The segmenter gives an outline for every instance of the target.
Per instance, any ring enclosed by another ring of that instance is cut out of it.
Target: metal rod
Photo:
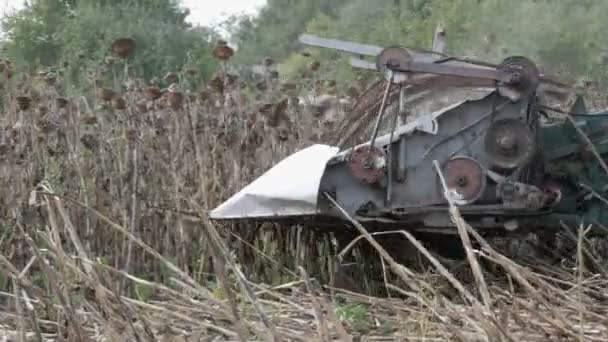
[[[399,145],[398,156],[398,163],[397,182],[404,182],[406,177],[406,160],[407,156],[406,151],[406,140],[404,136],[400,141]],[[406,104],[405,99],[405,89],[406,88],[402,87],[400,96],[399,111],[400,125],[405,124],[407,119],[405,115]],[[392,140],[389,141],[392,142]]]
[[[393,80],[394,75],[392,71],[388,70],[390,71],[388,71],[390,75],[386,89],[384,94],[379,112],[372,135],[370,142],[370,147],[369,151],[371,152],[371,147],[373,147],[378,134],[379,126],[383,116],[385,109],[387,100],[391,87]]]
[[[401,114],[402,103],[404,102],[404,95],[403,86],[400,86],[399,99],[399,111],[394,114],[392,124],[391,123],[390,142],[388,148],[388,181],[386,197],[386,205],[389,206],[392,200],[392,194],[393,168],[393,161],[394,143],[392,143],[394,134],[396,128],[397,120]]]

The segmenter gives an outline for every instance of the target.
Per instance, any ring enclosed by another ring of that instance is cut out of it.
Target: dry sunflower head
[[[265,115],[269,115],[271,113],[273,106],[273,104],[271,103],[268,103],[261,105],[258,110],[261,114]]]
[[[137,130],[130,128],[125,131],[125,137],[127,140],[132,142],[136,140],[138,136],[138,134]]]
[[[57,79],[57,75],[55,73],[51,72],[47,72],[46,74],[45,72],[44,79],[45,83],[50,86],[56,84]]]
[[[112,43],[112,52],[119,57],[124,59],[130,56],[134,51],[136,47],[136,43],[134,39],[130,38],[119,38]]]
[[[39,105],[37,109],[37,115],[41,117],[47,114],[48,112],[48,107],[47,107],[43,105]]]
[[[144,101],[140,101],[142,102],[138,102],[135,107],[136,107],[137,112],[138,112],[141,114],[147,113],[148,111],[148,107],[146,102]]]
[[[211,95],[208,90],[203,90],[198,93],[198,99],[200,103],[204,103],[208,100],[210,99]]]
[[[36,127],[40,132],[44,134],[48,134],[54,131],[58,126],[53,121],[48,118],[48,116],[46,116],[41,118],[36,121]]]
[[[268,89],[268,86],[266,82],[265,81],[261,81],[256,84],[256,88],[260,91],[264,91]]]
[[[197,70],[193,68],[187,68],[185,71],[186,76],[193,78],[197,76]]]
[[[267,56],[264,60],[264,65],[268,67],[273,65],[274,64],[274,60],[272,58],[268,57]]]
[[[69,103],[69,102],[66,98],[62,97],[58,97],[57,99],[56,97],[56,104],[58,108],[62,108],[62,109],[67,107]]]
[[[174,72],[170,72],[165,75],[164,80],[167,84],[171,84],[178,83],[179,79],[178,74]]]
[[[219,94],[223,94],[224,90],[224,83],[222,78],[221,75],[217,74],[214,78],[213,77],[209,83],[209,87],[217,93]]]
[[[268,122],[269,126],[274,127],[278,127],[281,123],[288,122],[289,120],[286,113],[288,106],[288,98],[285,98],[279,102],[274,108],[273,114]]]
[[[161,90],[157,87],[153,86],[145,89],[144,94],[145,98],[152,101],[159,99],[162,95]]]
[[[19,96],[16,98],[17,104],[19,109],[23,111],[27,110],[31,107],[32,99],[28,96]]]
[[[98,97],[103,100],[108,102],[113,100],[116,96],[116,92],[114,90],[107,88],[101,87],[103,88],[98,88],[97,93],[98,91]]]
[[[84,147],[92,151],[96,150],[98,146],[98,142],[95,136],[89,133],[85,133],[80,139],[80,140]]]
[[[10,146],[8,144],[4,143],[0,143],[0,157],[3,157],[7,155],[10,151]]]
[[[127,106],[126,103],[125,99],[121,97],[119,97],[113,100],[113,105],[115,109],[120,110],[125,110]]]
[[[81,117],[81,122],[86,125],[92,125],[97,123],[98,122],[97,117],[93,114],[86,114]]]
[[[174,110],[179,110],[182,108],[184,97],[183,93],[182,93],[178,91],[173,91],[168,93],[168,102],[170,107]]]
[[[233,49],[228,46],[226,41],[222,40],[219,40],[216,45],[212,52],[212,55],[217,59],[222,61],[226,61],[230,59],[233,55],[234,52]]]

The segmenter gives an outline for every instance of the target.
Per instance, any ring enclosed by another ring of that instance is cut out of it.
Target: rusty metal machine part
[[[487,178],[484,170],[480,163],[474,159],[466,156],[452,158],[443,165],[443,172],[448,189],[455,191],[457,196],[455,199],[456,204],[461,205],[471,204],[480,198],[483,194],[486,187]]]
[[[533,157],[537,149],[534,135],[529,127],[524,123],[517,119],[502,119],[493,122],[485,133],[484,146],[484,151],[494,166],[504,169],[511,169],[523,166],[529,162]]]
[[[510,82],[508,84],[524,95],[529,95],[536,90],[540,82],[540,72],[536,65],[532,61],[525,57],[521,56],[512,56],[505,59],[497,68],[497,70],[510,74],[516,77]]]
[[[546,196],[544,192],[535,186],[518,182],[507,181],[498,185],[497,190],[497,196],[503,200],[504,205],[511,206],[516,208],[539,209],[544,207],[546,202]]]
[[[382,72],[389,70],[399,70],[403,68],[407,68],[408,65],[411,61],[411,56],[409,52],[405,49],[400,47],[388,47],[381,52],[378,56],[376,62],[376,68]]]
[[[560,203],[562,196],[561,186],[557,182],[553,181],[547,181],[542,188],[544,193],[545,203],[543,204],[547,207],[551,207],[556,205]]]
[[[374,184],[380,181],[386,169],[386,154],[383,149],[368,145],[365,145],[353,150],[349,162],[350,171],[355,178],[368,184]]]

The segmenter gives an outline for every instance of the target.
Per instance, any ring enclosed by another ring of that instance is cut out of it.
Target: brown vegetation
[[[467,255],[470,263],[484,268],[461,265],[448,268],[407,232],[393,232],[416,253],[426,267],[399,263],[380,243],[382,236],[368,234],[363,226],[356,225],[364,238],[342,253],[333,246],[329,235],[295,226],[285,230],[269,225],[238,224],[219,228],[207,220],[206,213],[288,154],[309,144],[344,138],[332,136],[337,132],[345,132],[348,125],[314,116],[294,95],[281,92],[281,88],[294,91],[319,82],[315,78],[285,84],[276,76],[251,81],[244,89],[236,76],[221,71],[210,81],[193,88],[163,90],[125,76],[122,84],[101,87],[90,102],[86,97],[67,97],[62,92],[60,77],[55,82],[3,83],[4,125],[0,134],[0,276],[1,330],[32,341],[59,335],[72,341],[112,340],[116,341],[291,340],[351,340],[358,335],[411,339],[476,341],[565,339],[606,340],[606,270],[580,231],[573,267],[566,269],[538,262],[516,263],[472,232],[471,236],[484,247]],[[337,255],[353,254],[360,267],[375,264],[355,277],[355,286],[369,291],[365,283],[376,277],[392,297],[377,298],[338,288],[348,277],[333,280]],[[358,120],[378,101],[362,98],[352,116]],[[134,45],[124,42],[112,46],[115,53],[123,58]],[[36,88],[42,96],[24,101],[23,89]],[[232,53],[218,48],[216,56],[227,61]],[[360,94],[364,88],[349,89],[350,94]],[[32,108],[47,108],[44,113],[28,111]],[[334,89],[330,79],[326,87]]]

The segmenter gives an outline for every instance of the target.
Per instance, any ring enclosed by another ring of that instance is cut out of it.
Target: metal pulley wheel
[[[448,189],[454,191],[458,196],[454,202],[458,205],[465,205],[473,203],[483,195],[486,186],[487,180],[484,168],[475,159],[464,156],[459,156],[451,159],[444,164],[442,172],[446,182]],[[443,188],[438,178],[440,190],[443,192]]]
[[[485,134],[484,145],[484,152],[494,166],[504,169],[511,169],[523,166],[532,159],[536,151],[536,144],[534,135],[528,125],[516,119],[503,119],[496,121],[490,125]]]
[[[497,68],[499,71],[510,72],[514,72],[516,76],[512,83],[508,84],[508,86],[525,95],[528,95],[534,92],[537,88],[540,82],[540,72],[535,64],[528,58],[521,56],[513,56],[505,59]]]
[[[377,56],[376,61],[376,66],[378,70],[384,73],[387,70],[391,70],[399,69],[406,66],[411,60],[411,56],[409,52],[405,49],[400,47],[388,47],[381,51],[381,53]]]

